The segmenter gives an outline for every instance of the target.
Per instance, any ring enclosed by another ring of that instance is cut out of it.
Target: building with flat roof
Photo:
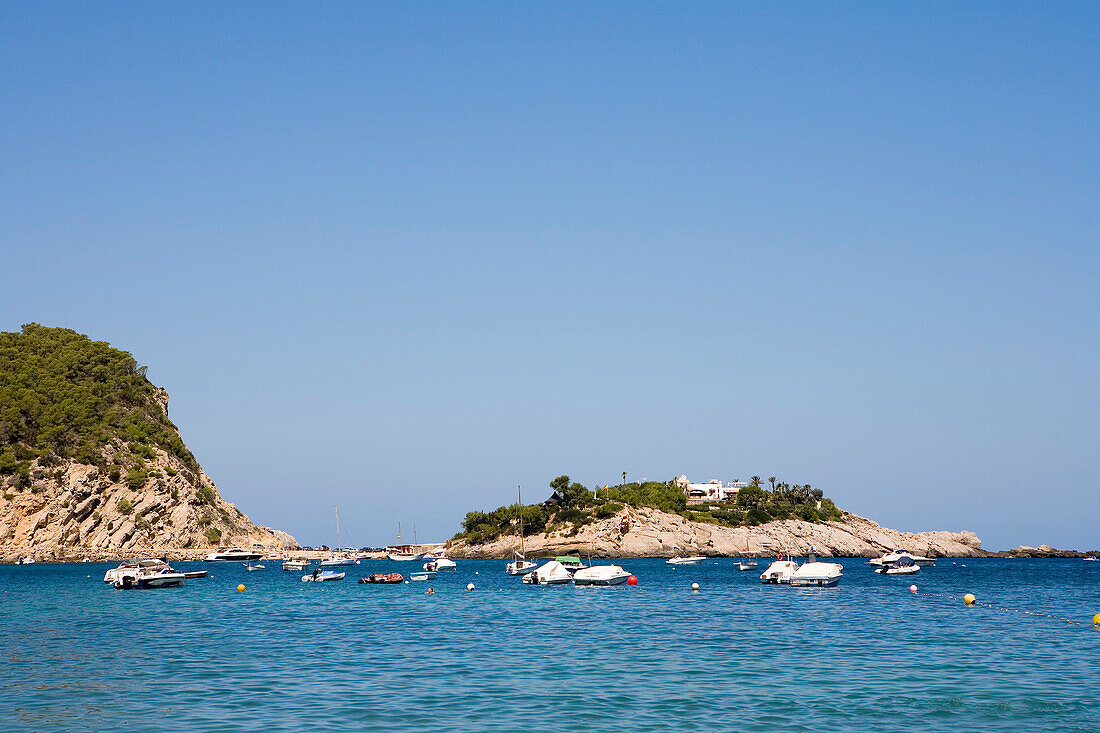
[[[736,480],[728,483],[724,483],[716,478],[704,483],[694,483],[689,481],[686,475],[682,475],[674,480],[674,484],[684,490],[686,496],[689,503],[698,503],[720,501],[734,501],[739,490],[750,485],[750,483]]]

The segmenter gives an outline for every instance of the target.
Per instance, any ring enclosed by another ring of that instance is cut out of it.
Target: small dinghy
[[[403,576],[399,573],[377,573],[359,579],[359,584],[399,584],[403,582]]]
[[[436,572],[424,571],[417,572],[410,573],[410,581],[425,581],[434,579],[436,576]]]
[[[201,570],[199,571],[187,571],[183,572],[184,578],[187,579],[193,579],[206,578],[209,572],[205,570]]]
[[[319,582],[343,580],[345,577],[345,572],[323,571],[316,569],[312,573],[302,576],[301,582]]]
[[[702,556],[686,556],[682,557],[674,557],[666,560],[666,564],[675,565],[693,565],[698,564],[705,560],[706,558]]]

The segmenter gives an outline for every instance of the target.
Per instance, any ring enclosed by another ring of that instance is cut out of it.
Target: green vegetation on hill
[[[199,467],[155,398],[157,389],[145,376],[145,370],[130,354],[68,329],[46,327],[31,323],[23,326],[21,333],[0,332],[0,475],[14,475],[14,486],[31,486],[30,462],[39,458],[39,466],[50,468],[66,458],[104,467],[114,481],[126,470],[125,476],[131,488],[140,488],[148,477],[144,462],[155,457],[154,445],[177,457],[193,471]],[[116,450],[108,467],[105,449],[110,444],[126,450]]]
[[[503,506],[489,512],[473,511],[468,513],[463,521],[463,531],[454,537],[478,544],[491,542],[503,535],[516,534],[521,516],[524,537],[566,528],[567,534],[576,534],[584,525],[614,516],[624,505],[655,508],[665,512],[678,514],[693,521],[726,526],[754,526],[778,519],[794,518],[812,522],[841,519],[844,513],[820,492],[810,487],[773,482],[771,491],[762,487],[755,476],[751,485],[740,490],[735,501],[727,501],[689,504],[683,489],[671,482],[644,482],[605,487],[593,491],[563,475],[549,482],[554,494],[543,504]]]

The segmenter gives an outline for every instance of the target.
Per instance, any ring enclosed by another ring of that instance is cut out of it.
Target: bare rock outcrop
[[[774,555],[784,551],[805,554],[812,546],[821,556],[877,556],[899,548],[930,556],[974,557],[986,555],[977,536],[972,532],[935,531],[912,533],[885,528],[866,518],[848,513],[842,521],[815,523],[795,519],[776,521],[753,527],[731,527],[690,521],[682,516],[653,509],[626,506],[612,517],[583,526],[574,534],[565,530],[525,537],[524,546],[529,556],[548,556],[570,553],[590,554],[596,557],[670,557],[684,552],[709,556]],[[520,548],[516,536],[502,536],[492,543],[471,545],[462,540],[448,542],[448,552],[453,557],[507,557]]]
[[[246,515],[221,497],[215,484],[200,467],[196,472],[176,456],[155,447],[153,458],[143,457],[142,464],[147,475],[142,486],[127,481],[127,472],[69,461],[49,466],[31,463],[32,486],[19,488],[10,480],[5,482],[0,497],[0,562],[10,562],[29,556],[41,562],[80,559],[112,559],[124,554],[152,554],[194,558],[220,545],[260,546],[271,550],[294,549],[300,546],[290,534],[255,525]],[[108,465],[116,458],[121,462],[127,448],[117,441],[106,447]],[[167,406],[166,392],[161,405]]]

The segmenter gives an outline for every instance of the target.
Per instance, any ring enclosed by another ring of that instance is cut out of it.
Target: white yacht
[[[630,574],[618,565],[601,565],[583,568],[573,573],[573,580],[576,586],[590,585],[607,586],[619,585],[627,582]]]
[[[264,553],[261,551],[248,551],[235,547],[226,548],[222,547],[204,557],[203,560],[207,562],[247,562],[261,559]]]
[[[282,564],[282,569],[285,571],[300,571],[309,566],[310,561],[305,559],[285,559]]]
[[[767,584],[785,584],[789,583],[792,575],[798,569],[799,565],[796,561],[792,560],[789,553],[784,560],[782,556],[777,560],[771,563],[765,571],[760,576],[761,582]]]
[[[522,582],[526,584],[549,585],[567,584],[571,582],[573,577],[567,568],[556,560],[547,562],[536,570],[530,572],[522,577]]]
[[[425,571],[433,572],[442,571],[457,571],[457,564],[451,559],[444,557],[438,557],[430,560],[422,566]]]
[[[797,568],[791,575],[788,582],[793,587],[829,587],[837,585],[842,576],[842,564],[818,561],[815,554],[811,551],[806,562]]]
[[[666,560],[666,564],[675,565],[695,565],[700,563],[706,559],[704,556],[682,556],[680,557],[673,557]]]
[[[352,566],[360,564],[360,560],[345,554],[346,555],[334,555],[320,561],[320,567],[341,567]]]
[[[934,565],[936,559],[910,553],[906,551],[897,551],[886,554],[879,558],[870,559],[869,564],[876,566],[883,566],[895,564],[903,558],[907,558],[917,565],[921,566]]]

